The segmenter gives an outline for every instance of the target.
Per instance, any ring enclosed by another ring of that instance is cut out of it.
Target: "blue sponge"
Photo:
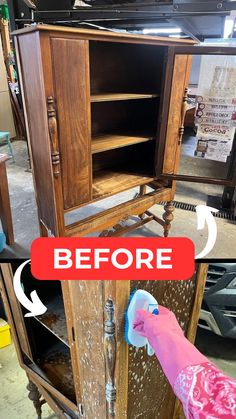
[[[158,315],[159,311],[158,310],[158,304],[155,298],[149,293],[145,290],[138,289],[131,294],[129,300],[127,309],[125,313],[125,339],[128,344],[136,347],[137,348],[147,346],[147,352],[150,356],[154,354],[153,350],[150,346],[148,342],[147,338],[140,335],[133,329],[133,325],[136,314],[138,310],[142,309],[153,314]]]

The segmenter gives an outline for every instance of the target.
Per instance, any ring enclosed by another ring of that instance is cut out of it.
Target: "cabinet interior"
[[[56,388],[72,401],[75,402],[75,393],[72,370],[70,349],[67,334],[66,319],[63,300],[61,285],[60,281],[41,281],[37,280],[31,275],[30,268],[25,266],[22,284],[25,294],[29,298],[32,291],[36,291],[43,304],[47,307],[47,311],[41,315],[33,317],[24,317],[25,324],[32,351],[33,359],[36,364],[40,369],[43,377],[49,381]],[[23,307],[23,315],[25,311]]]
[[[41,322],[34,318],[25,319],[25,322],[33,354],[34,363],[41,369],[38,372],[41,376],[52,384],[56,389],[73,402],[76,403],[76,398],[73,377],[71,357],[70,348],[60,339],[53,333]]]
[[[165,48],[158,46],[90,41],[89,57],[90,61],[90,89],[91,111],[91,142],[93,189],[93,198],[100,198],[143,184],[153,179],[155,154],[157,140],[158,123],[162,85],[162,77],[164,69],[164,60]]]

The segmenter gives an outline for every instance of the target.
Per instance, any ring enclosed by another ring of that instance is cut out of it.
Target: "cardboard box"
[[[2,348],[7,346],[11,344],[10,326],[9,326],[5,320],[1,319],[0,320],[0,348]]]

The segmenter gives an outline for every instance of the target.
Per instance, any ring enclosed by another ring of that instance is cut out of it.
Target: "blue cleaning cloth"
[[[4,233],[2,232],[0,232],[0,253],[3,251],[6,246],[6,237]]]

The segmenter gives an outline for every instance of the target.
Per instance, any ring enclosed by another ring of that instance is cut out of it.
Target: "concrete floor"
[[[16,157],[16,165],[8,161],[7,168],[16,243],[10,249],[9,247],[1,254],[1,258],[18,257],[28,257],[32,240],[39,236],[36,206],[33,189],[32,174],[26,171],[28,166],[26,146],[25,142],[15,142],[13,145]],[[0,365],[1,390],[0,405],[0,419],[32,419],[36,417],[33,404],[28,400],[26,387],[27,381],[25,373],[19,366],[13,345],[0,350]],[[236,342],[228,339],[224,339],[204,330],[199,330],[197,335],[196,346],[226,373],[236,379]],[[204,246],[207,239],[207,228],[199,232],[196,229],[196,213],[180,210],[175,210],[175,220],[172,225],[171,236],[187,236],[193,240],[198,253]],[[209,256],[213,258],[235,258],[235,224],[229,221],[216,218],[218,229],[218,238],[215,247]],[[206,204],[208,195],[221,196],[222,188],[215,186],[193,184],[180,182],[177,188],[176,200],[187,203],[198,204]],[[69,221],[89,215],[104,208],[118,204],[123,198],[128,199],[134,196],[135,190],[124,193],[120,196],[110,198],[70,215]],[[189,138],[185,143],[186,147],[182,150],[188,154],[184,156],[181,162],[182,169],[188,167],[194,171],[199,169],[200,162],[195,169],[190,155],[193,150],[194,139]],[[162,230],[156,223],[152,222],[143,228],[135,231],[132,235],[137,236],[149,237],[162,235]],[[202,170],[206,173],[218,170],[218,166],[213,162],[204,162]],[[52,419],[57,418],[47,405],[43,405],[43,419]],[[163,212],[163,208],[157,205],[151,210],[160,216]],[[0,153],[6,152],[6,147],[0,147]]]
[[[33,404],[28,398],[28,391],[26,388],[28,381],[27,377],[23,369],[19,365],[15,349],[13,343],[12,345],[0,349],[0,378],[1,386],[0,409],[0,419],[36,419],[37,417]],[[44,404],[42,408],[43,416],[42,414],[43,419],[55,419],[57,417],[47,404]]]
[[[197,336],[196,338],[195,345],[198,349],[202,353],[215,364],[223,371],[232,378],[236,379],[236,340],[231,339],[222,337],[215,334],[210,331],[198,328]]]
[[[26,171],[28,167],[26,142],[20,141],[13,143],[17,163],[13,164],[10,160],[7,164],[7,169],[15,237],[15,244],[11,247],[7,247],[1,254],[1,258],[28,258],[29,256],[31,242],[39,235],[35,198],[33,189],[32,174]],[[170,236],[188,236],[195,244],[197,254],[205,247],[208,235],[208,231],[207,227],[203,230],[197,232],[196,223],[197,225],[196,213],[180,209],[176,209],[174,215],[175,217],[172,226]],[[208,195],[213,195],[219,198],[222,194],[222,187],[213,185],[178,182],[175,200],[196,205],[199,204],[206,204]],[[213,258],[234,258],[236,241],[235,230],[235,223],[224,219],[215,218],[218,230],[218,236],[216,244],[214,248],[208,257]],[[202,161],[198,159],[193,159],[189,156],[193,154],[195,140],[194,137],[189,136],[184,143],[183,153],[188,155],[183,155],[181,159],[180,171],[186,171],[186,167],[194,173],[201,169],[201,173],[212,174],[219,171],[224,171],[224,164],[207,161]],[[107,199],[94,204],[73,213],[67,215],[66,222],[72,222],[79,219],[106,208],[119,204],[123,199],[127,200],[132,198],[137,190],[132,190]],[[162,235],[162,229],[156,222],[152,222],[130,234],[134,236],[153,237]],[[151,210],[157,215],[162,216],[163,212],[163,207],[159,205],[155,205]],[[0,146],[0,154],[7,151],[5,146]]]
[[[0,419],[33,419],[37,417],[32,403],[28,398],[28,393],[26,389],[27,381],[26,374],[19,366],[15,350],[13,345],[0,349],[0,370],[1,386],[0,409]],[[236,341],[229,339],[222,338],[206,330],[199,329],[197,334],[196,345],[200,351],[204,354],[223,371],[228,375],[236,379]],[[43,419],[54,419],[57,417],[46,403],[43,407]]]

